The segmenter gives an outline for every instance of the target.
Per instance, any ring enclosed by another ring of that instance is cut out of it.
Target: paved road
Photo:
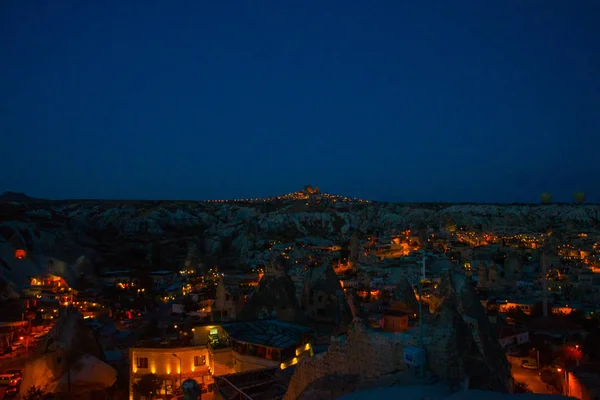
[[[0,357],[0,371],[8,369],[20,369],[24,368],[27,359],[33,357],[36,349],[30,348],[28,352],[24,350],[6,355]]]
[[[513,357],[507,356],[508,360],[511,364],[511,369],[512,375],[515,381],[527,384],[529,388],[533,393],[546,394],[550,394],[553,392],[548,389],[547,384],[542,381],[540,377],[537,369],[532,370],[523,368],[521,366],[521,362],[522,358]]]

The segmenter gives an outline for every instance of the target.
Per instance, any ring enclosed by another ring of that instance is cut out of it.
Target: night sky
[[[600,203],[600,2],[596,0],[418,1],[126,1],[50,1],[2,0],[0,6],[0,191],[11,190],[42,198],[181,199],[223,199],[267,196],[295,191],[310,183],[324,191],[375,200],[409,201],[538,202],[540,192],[549,191],[557,201],[571,201],[574,190],[587,192],[589,201]]]

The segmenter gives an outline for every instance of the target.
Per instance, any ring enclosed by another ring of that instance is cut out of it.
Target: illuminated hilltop
[[[318,186],[306,185],[302,190],[295,192],[274,196],[262,198],[251,198],[227,200],[207,200],[204,202],[221,203],[269,203],[281,201],[294,201],[309,200],[318,202],[325,201],[329,202],[360,203],[368,203],[370,201],[357,198],[321,192]]]

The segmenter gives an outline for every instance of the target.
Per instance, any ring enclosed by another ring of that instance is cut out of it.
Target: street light
[[[563,380],[564,378],[564,386],[563,391],[564,389],[564,395],[569,396],[568,378],[568,374],[566,369],[564,369]],[[557,372],[563,372],[563,369],[561,368],[557,368]]]
[[[179,360],[179,369],[180,385],[182,384],[182,361],[180,357],[173,353],[172,356],[173,356]]]

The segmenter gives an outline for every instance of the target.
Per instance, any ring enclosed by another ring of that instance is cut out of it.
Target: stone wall
[[[293,376],[284,400],[292,400],[298,398],[305,388],[318,379],[328,375],[355,375],[362,379],[371,379],[409,368],[403,361],[403,347],[417,344],[417,339],[411,333],[394,334],[370,331],[361,319],[355,319],[350,327],[347,336],[343,336],[333,340],[327,352],[302,361],[298,366]]]

